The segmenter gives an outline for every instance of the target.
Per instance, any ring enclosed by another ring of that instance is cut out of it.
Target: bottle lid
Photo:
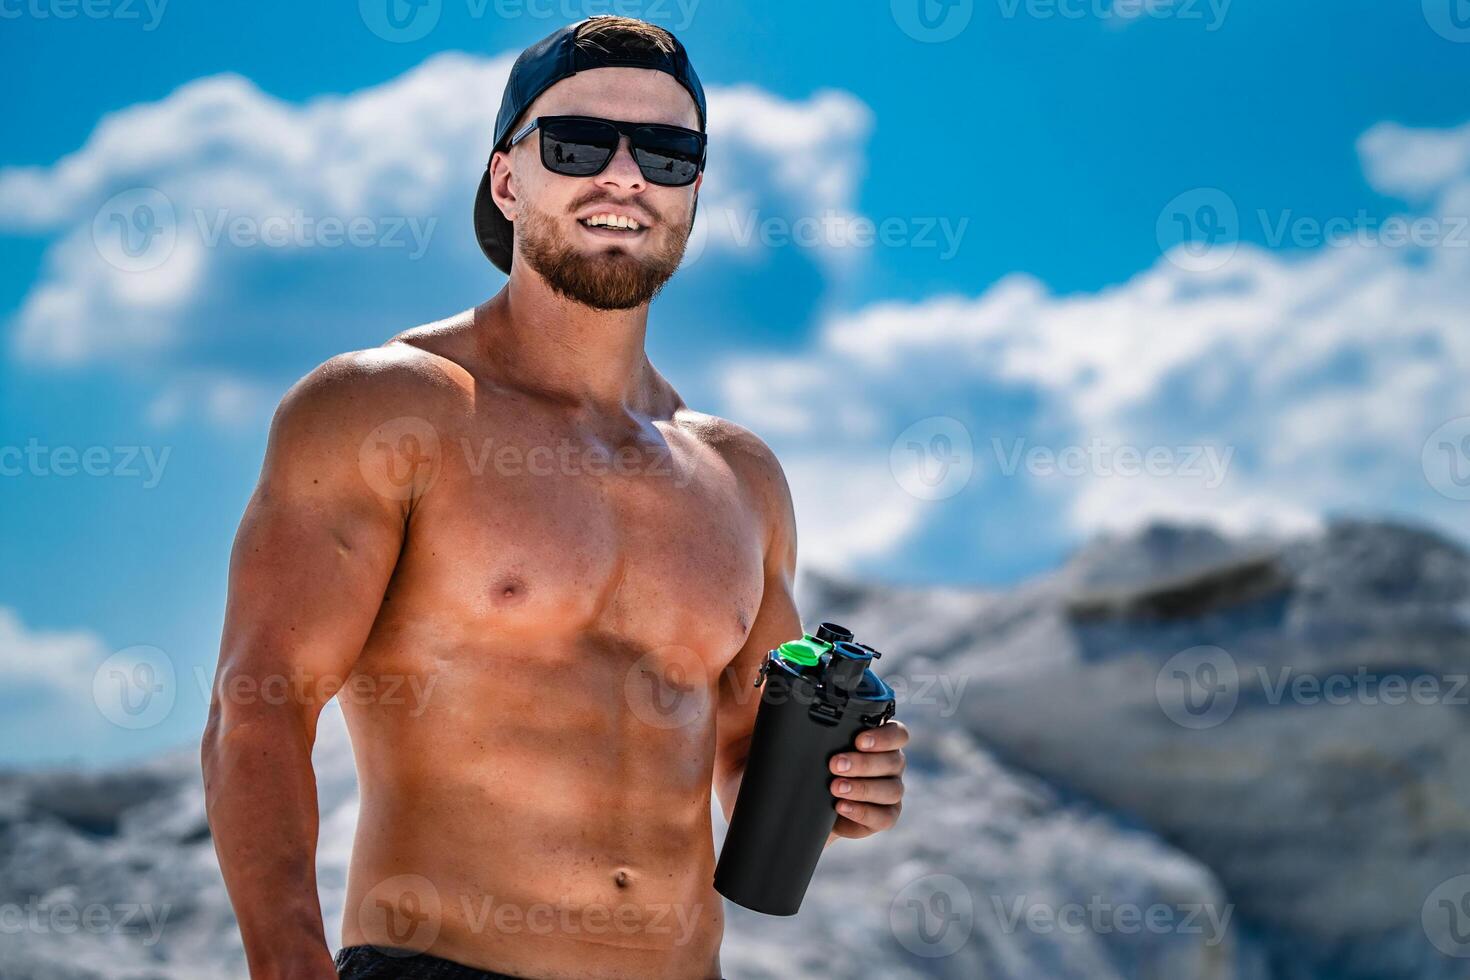
[[[782,658],[789,662],[803,666],[814,666],[818,664],[822,654],[829,650],[831,645],[808,634],[804,634],[802,639],[785,642],[778,648],[778,652]]]
[[[875,657],[875,651],[863,645],[848,641],[839,641],[833,645],[833,653],[847,659],[869,661]]]
[[[855,638],[852,631],[838,624],[829,622],[819,624],[816,634],[817,639],[829,644],[845,641],[851,641]]]

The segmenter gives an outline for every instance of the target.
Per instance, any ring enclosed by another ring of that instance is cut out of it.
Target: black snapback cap
[[[583,29],[605,15],[599,15],[563,27],[523,51],[512,67],[497,118],[492,153],[505,149],[516,123],[535,100],[557,82],[579,72],[606,67],[636,67],[662,71],[674,77],[693,97],[699,116],[699,129],[705,131],[708,123],[704,91],[682,44],[669,32],[675,50],[666,53],[650,45],[647,51],[611,53],[594,45],[579,48],[577,41]],[[490,190],[491,175],[488,161],[474,204],[474,229],[483,253],[504,273],[510,274],[513,251],[513,227],[496,205]]]

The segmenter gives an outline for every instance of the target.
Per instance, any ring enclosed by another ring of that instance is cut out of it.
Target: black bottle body
[[[725,897],[743,907],[771,915],[794,915],[800,905],[837,816],[829,761],[837,753],[854,748],[857,735],[893,716],[893,691],[862,664],[854,665],[848,691],[835,690],[826,655],[818,666],[792,664],[773,650],[763,668],[763,689],[745,772],[715,874],[715,888]]]

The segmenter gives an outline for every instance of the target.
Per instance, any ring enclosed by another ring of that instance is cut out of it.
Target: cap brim
[[[491,171],[487,168],[480,183],[476,196],[474,208],[474,229],[481,248],[489,260],[505,274],[510,275],[513,251],[513,224],[507,220],[494,201],[491,191]]]

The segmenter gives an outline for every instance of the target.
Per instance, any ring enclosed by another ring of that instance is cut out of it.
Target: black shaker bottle
[[[852,632],[834,623],[822,623],[815,632],[771,650],[755,682],[762,692],[747,763],[713,881],[719,894],[740,906],[770,915],[794,915],[799,907],[837,816],[829,785],[836,778],[829,768],[833,755],[854,748],[857,734],[894,716],[895,692],[868,668],[881,653],[855,641]]]

